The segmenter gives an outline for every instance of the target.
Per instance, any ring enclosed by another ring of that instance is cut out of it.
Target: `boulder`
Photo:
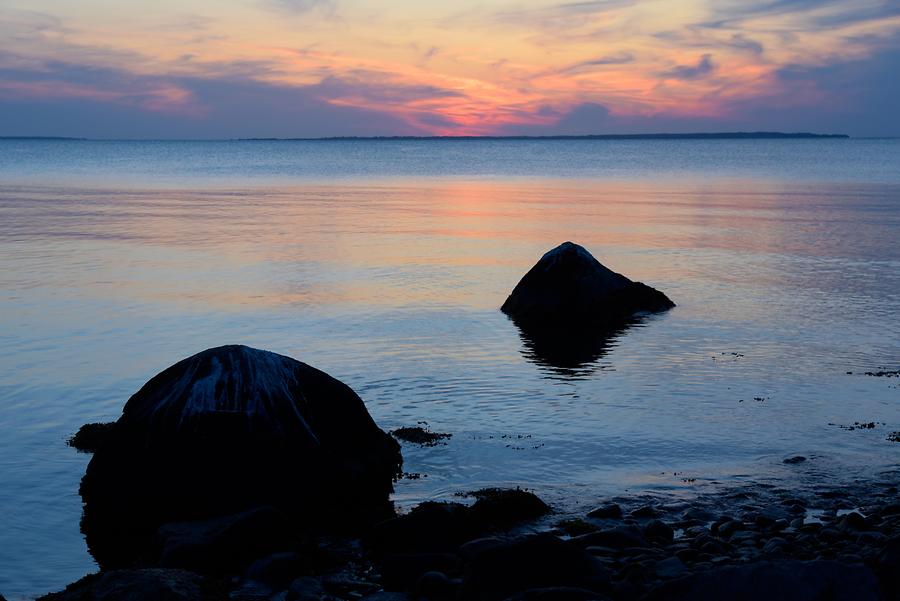
[[[487,525],[476,517],[470,508],[460,503],[425,502],[412,509],[409,513],[375,524],[366,541],[378,553],[410,553],[455,551],[462,544],[479,536],[486,531]]]
[[[600,324],[606,326],[618,326],[640,313],[664,311],[676,305],[663,293],[639,282],[635,282],[603,266],[584,248],[571,242],[565,242],[545,254],[519,282],[500,309],[522,326],[539,327],[566,325]]]
[[[469,494],[477,499],[472,508],[473,514],[481,520],[498,528],[507,528],[519,523],[536,519],[551,512],[551,508],[532,492],[520,489],[485,488]]]
[[[126,565],[141,557],[159,525],[175,521],[203,520],[269,504],[287,513],[301,525],[321,530],[354,528],[393,515],[389,494],[402,462],[399,444],[375,424],[362,401],[347,385],[308,365],[276,353],[235,345],[210,349],[176,363],[147,382],[126,404],[108,439],[96,450],[79,489],[85,506],[82,526],[90,549],[103,568]]]

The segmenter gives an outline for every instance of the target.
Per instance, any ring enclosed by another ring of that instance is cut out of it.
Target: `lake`
[[[655,490],[684,495],[737,482],[843,481],[896,467],[900,446],[886,437],[900,428],[900,379],[864,375],[900,366],[900,140],[481,140],[136,142],[0,140],[0,591],[12,601],[61,588],[95,568],[77,527],[81,509],[77,486],[90,457],[66,447],[66,439],[85,422],[115,420],[129,396],[161,369],[207,347],[239,343],[283,353],[326,371],[354,388],[384,430],[426,421],[435,431],[453,433],[447,445],[425,448],[404,445],[405,470],[424,477],[398,481],[395,499],[404,506],[488,485],[526,485],[564,513],[589,507],[606,495]],[[663,291],[678,304],[563,362],[543,354],[498,309],[521,276],[549,249],[566,240],[579,242],[610,268]],[[875,422],[874,428],[846,430],[855,422]],[[809,458],[801,464],[782,463],[795,454]]]

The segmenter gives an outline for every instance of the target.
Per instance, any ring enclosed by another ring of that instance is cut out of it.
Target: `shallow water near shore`
[[[286,354],[326,371],[355,388],[385,430],[427,421],[432,430],[454,434],[447,444],[424,448],[404,443],[405,470],[422,476],[397,482],[396,500],[403,506],[489,485],[527,486],[563,512],[578,510],[605,496],[658,491],[687,496],[719,486],[758,480],[783,485],[848,482],[887,470],[900,460],[900,445],[886,438],[900,427],[900,378],[868,376],[864,372],[900,369],[900,177],[889,173],[877,184],[847,176],[788,178],[780,171],[729,172],[726,178],[654,178],[652,162],[640,172],[593,177],[584,170],[541,177],[502,172],[416,177],[395,170],[375,179],[365,172],[323,183],[324,177],[235,178],[214,184],[214,173],[197,178],[179,173],[164,185],[127,165],[110,180],[75,177],[71,169],[18,177],[6,163],[0,169],[0,424],[0,591],[11,600],[61,588],[94,568],[78,529],[78,482],[90,457],[66,448],[65,441],[83,422],[115,420],[127,398],[162,368],[207,347],[237,342]],[[544,251],[569,238],[585,246],[606,266],[664,291],[679,306],[640,322],[565,364],[543,354],[497,309],[515,284]],[[856,422],[875,422],[873,428],[841,429]],[[796,454],[808,458],[799,464],[782,463]]]

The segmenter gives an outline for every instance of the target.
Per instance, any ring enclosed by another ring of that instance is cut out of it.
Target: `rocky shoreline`
[[[164,525],[159,532],[159,555],[123,569],[105,570],[70,585],[64,591],[43,596],[42,601],[80,601],[126,599],[311,601],[361,599],[369,601],[551,599],[569,600],[746,599],[900,599],[900,498],[897,472],[878,479],[840,487],[807,485],[793,490],[766,484],[745,484],[685,499],[674,495],[651,494],[598,499],[595,508],[582,516],[561,515],[528,490],[487,489],[460,495],[460,502],[427,502],[351,536],[311,535],[274,507],[263,507],[215,519]]]

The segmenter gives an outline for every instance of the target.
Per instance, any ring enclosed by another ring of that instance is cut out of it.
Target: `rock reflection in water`
[[[604,357],[617,345],[618,339],[633,327],[642,327],[643,318],[636,317],[627,321],[612,325],[595,325],[585,324],[550,327],[535,327],[513,321],[517,326],[522,343],[522,355],[528,360],[550,371],[555,375],[570,378],[584,377],[594,372],[599,361]]]

